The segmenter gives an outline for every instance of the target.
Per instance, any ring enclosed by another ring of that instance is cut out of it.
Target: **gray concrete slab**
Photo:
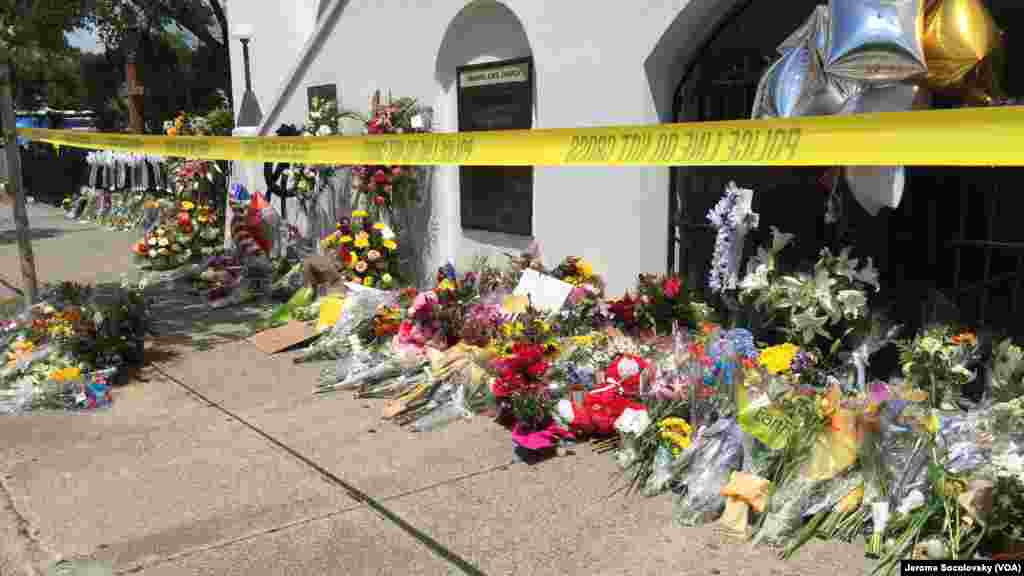
[[[89,554],[121,566],[152,558],[162,558],[190,548],[225,540],[352,506],[354,502],[320,476],[233,420],[193,399],[180,396],[171,383],[150,381],[136,396],[121,391],[112,410],[89,415],[36,415],[0,420],[0,436],[19,438],[18,447],[2,463],[3,484],[15,507],[44,548],[65,558]],[[162,392],[167,402],[178,402],[175,408],[161,408],[154,404]]]
[[[341,575],[351,576],[374,575],[440,575],[460,573],[400,530],[365,508],[302,523],[227,544],[202,549],[144,568],[139,574],[143,576],[236,576],[275,575],[306,576]]]
[[[671,496],[648,498],[622,495],[609,497],[616,466],[607,455],[594,454],[584,447],[576,455],[556,458],[533,466],[518,464],[490,474],[440,486],[428,492],[393,502],[392,509],[488,574],[705,574],[776,576],[800,574],[859,574],[867,566],[862,547],[812,544],[793,561],[782,562],[769,550],[723,539],[712,527],[681,528],[672,521],[673,504]]]

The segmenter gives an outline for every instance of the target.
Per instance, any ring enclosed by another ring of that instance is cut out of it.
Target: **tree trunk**
[[[24,295],[28,307],[35,303],[37,293],[37,280],[28,219],[25,194],[21,184],[22,177],[19,148],[17,144],[16,117],[13,106],[11,75],[11,67],[7,59],[7,51],[0,47],[0,113],[2,117],[0,121],[4,130],[4,142],[7,156],[8,178],[7,184],[8,192],[13,200],[13,213],[21,261]]]
[[[228,22],[222,6],[219,0],[209,0],[210,5],[216,19],[221,30],[222,38],[221,49],[225,64],[225,68],[227,72],[226,81],[226,93],[229,105],[233,111],[233,96],[231,66],[230,49],[230,39]]]

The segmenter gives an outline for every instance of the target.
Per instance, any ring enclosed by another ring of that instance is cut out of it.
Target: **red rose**
[[[186,212],[180,212],[177,218],[177,222],[179,226],[186,226],[190,224],[190,215]]]
[[[529,366],[527,372],[531,377],[539,379],[547,372],[549,367],[546,362],[536,362]]]
[[[343,246],[339,251],[339,257],[342,263],[348,265],[351,259],[351,254],[349,248]]]
[[[372,180],[370,180],[367,184],[367,190],[371,192],[374,192],[377,188],[377,183]]]
[[[402,173],[402,169],[400,166],[396,166],[392,168],[392,175],[396,177],[400,176]]]
[[[678,296],[682,287],[682,281],[677,277],[673,276],[666,279],[663,284],[663,290],[666,296],[670,298],[674,298]]]
[[[383,170],[378,170],[374,175],[373,180],[378,184],[385,184],[390,180]]]
[[[374,199],[374,203],[379,206],[380,206],[384,205],[386,200],[383,196],[376,196]]]

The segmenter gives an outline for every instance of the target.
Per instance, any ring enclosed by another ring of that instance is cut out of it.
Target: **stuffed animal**
[[[644,405],[635,400],[639,397],[641,374],[650,364],[640,357],[624,355],[619,357],[607,368],[605,385],[588,393],[584,396],[582,404],[572,403],[563,407],[563,417],[571,416],[570,428],[575,432],[584,434],[607,435],[614,433],[614,423],[627,408],[642,410],[646,409]]]

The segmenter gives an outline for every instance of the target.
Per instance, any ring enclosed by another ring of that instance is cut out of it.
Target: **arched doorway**
[[[881,302],[912,327],[929,320],[960,320],[1024,335],[1019,295],[1024,277],[1024,229],[1015,223],[1018,200],[1011,192],[1024,171],[1002,169],[908,168],[906,188],[900,208],[871,217],[855,202],[842,183],[841,219],[833,225],[823,221],[828,191],[821,181],[825,168],[673,168],[670,198],[669,268],[695,280],[690,284],[703,286],[714,244],[714,230],[707,225],[706,215],[730,180],[756,191],[754,210],[761,214],[762,229],[753,235],[751,245],[763,240],[772,225],[797,235],[795,257],[812,262],[822,247],[854,246],[856,256],[873,258],[882,274]],[[675,94],[672,120],[679,122],[749,119],[758,80],[777,56],[777,46],[811,14],[818,1],[760,2],[740,0],[688,65]],[[1014,42],[1012,26],[1024,15],[1024,9],[989,0],[989,6],[1006,36],[1008,62],[1023,56],[1019,42]],[[1007,88],[1011,96],[1024,95],[1019,79],[1009,76]],[[933,107],[957,107],[958,100],[936,96]]]

